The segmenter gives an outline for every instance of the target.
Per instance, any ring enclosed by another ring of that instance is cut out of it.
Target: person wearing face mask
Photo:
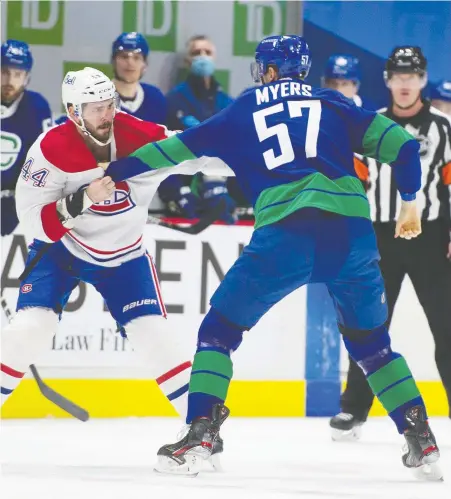
[[[187,78],[167,94],[168,110],[167,127],[172,130],[184,130],[196,125],[208,119],[232,103],[233,99],[222,90],[214,75],[215,67],[216,48],[211,40],[203,35],[196,35],[189,39],[187,45],[187,54],[185,60],[189,70]],[[213,208],[222,198],[225,202],[226,209],[220,219],[232,225],[235,221],[234,213],[235,203],[229,194],[227,187],[226,179],[222,177],[208,177],[197,175],[191,191],[191,178],[178,175],[173,175],[162,183],[159,190],[160,197],[170,211],[175,211],[188,218],[194,218]]]
[[[439,84],[433,87],[431,93],[431,105],[441,111],[447,115],[451,118],[451,80],[442,80]]]
[[[0,110],[1,138],[1,236],[7,235],[12,233],[18,224],[16,211],[15,190],[17,181],[28,150],[40,134],[52,126],[51,112],[48,102],[41,94],[31,91],[26,88],[30,80],[30,74],[33,64],[33,58],[28,45],[24,42],[10,39],[1,45],[1,106]]]
[[[381,109],[379,113],[395,121],[413,135],[419,141],[422,176],[422,186],[417,195],[417,203],[421,213],[423,233],[419,238],[409,242],[399,239],[394,239],[391,232],[399,215],[401,200],[396,193],[395,180],[388,164],[372,159],[362,158],[357,173],[366,186],[381,259],[380,264],[386,287],[386,299],[388,307],[388,324],[389,326],[405,275],[410,278],[427,319],[435,342],[435,361],[447,395],[451,415],[451,249],[451,120],[422,96],[422,91],[427,83],[427,61],[419,47],[401,46],[395,48],[386,62],[384,78],[391,95],[390,107]],[[358,365],[351,358],[346,388],[341,398],[341,412],[330,420],[333,440],[358,439],[373,402],[374,395]],[[395,127],[391,133],[396,133]]]

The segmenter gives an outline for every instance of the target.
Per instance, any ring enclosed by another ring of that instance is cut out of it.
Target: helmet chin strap
[[[94,142],[98,145],[102,147],[109,145],[111,142],[113,137],[114,123],[114,121],[110,131],[108,139],[104,142],[100,141],[94,137],[92,133],[88,131],[86,127],[81,113],[80,112],[78,117],[81,121],[81,125],[76,122],[72,117],[71,115],[68,115],[69,118],[77,127],[79,129]],[[116,111],[113,116],[113,120],[116,113]]]

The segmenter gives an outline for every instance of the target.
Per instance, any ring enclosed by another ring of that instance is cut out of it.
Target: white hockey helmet
[[[110,143],[112,138],[112,130],[108,142],[99,142],[86,128],[83,120],[82,111],[82,105],[86,103],[105,101],[111,99],[117,99],[117,95],[114,83],[103,73],[96,69],[90,67],[86,67],[78,71],[69,71],[64,78],[62,85],[62,100],[68,116],[86,135],[90,136],[93,141],[100,145],[106,145]],[[75,122],[69,113],[69,105],[73,106],[75,115],[81,120],[81,125]]]

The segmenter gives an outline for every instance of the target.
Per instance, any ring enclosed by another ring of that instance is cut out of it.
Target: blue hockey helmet
[[[311,57],[308,45],[302,37],[297,35],[285,35],[281,36],[269,36],[262,40],[257,46],[255,54],[255,61],[251,66],[251,73],[255,83],[260,82],[263,75],[266,74],[269,65],[274,65],[277,69],[279,77],[294,77],[304,79],[307,77],[311,66]]]
[[[141,33],[135,32],[124,32],[116,38],[112,46],[112,57],[114,58],[117,52],[122,51],[132,51],[138,53],[142,53],[145,59],[146,59],[149,53],[150,49],[148,44],[145,38]]]
[[[451,80],[443,80],[431,89],[431,99],[437,100],[441,100],[451,102]]]
[[[33,58],[29,47],[27,43],[17,40],[10,39],[1,45],[1,65],[24,70],[28,72],[32,69],[33,63]]]
[[[335,54],[330,56],[326,64],[324,71],[324,79],[341,79],[353,81],[357,83],[360,83],[361,78],[358,59],[354,56],[342,54]]]

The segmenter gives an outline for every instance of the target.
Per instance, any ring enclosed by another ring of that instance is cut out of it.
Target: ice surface
[[[432,424],[442,451],[441,466],[445,473],[445,483],[417,482],[400,462],[402,440],[388,419],[376,418],[366,424],[361,441],[356,443],[334,443],[330,439],[327,419],[249,419],[231,418],[224,425],[222,433],[225,443],[225,452],[222,461],[225,473],[206,472],[195,478],[164,476],[152,472],[156,451],[162,444],[173,442],[181,425],[179,419],[135,418],[116,420],[93,420],[85,424],[74,420],[2,420],[0,436],[1,470],[0,499],[255,499],[345,499],[451,499],[451,420],[433,419]]]

